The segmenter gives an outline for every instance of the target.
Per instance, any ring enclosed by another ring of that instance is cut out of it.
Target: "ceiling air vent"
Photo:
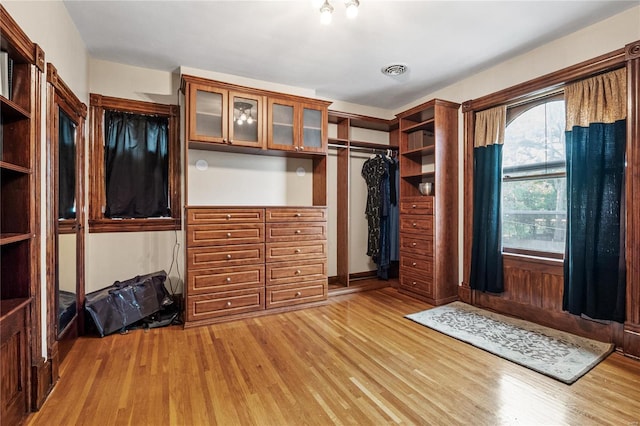
[[[408,69],[407,65],[401,64],[392,64],[384,67],[381,70],[382,73],[389,76],[397,76],[405,73]]]

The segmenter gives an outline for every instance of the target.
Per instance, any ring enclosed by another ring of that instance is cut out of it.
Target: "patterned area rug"
[[[447,305],[434,308],[406,316],[406,318],[460,340],[565,383],[572,384],[610,354],[614,350],[614,345],[584,338],[529,322],[494,313],[460,302],[454,302]]]

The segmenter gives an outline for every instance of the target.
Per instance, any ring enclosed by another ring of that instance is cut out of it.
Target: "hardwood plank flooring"
[[[399,294],[394,288],[377,290],[335,297],[330,304],[314,308],[184,330],[172,327],[99,338],[80,337],[61,366],[61,378],[41,410],[28,418],[28,425],[381,425],[385,424],[472,425],[516,424],[630,425],[640,425],[640,362],[614,353],[571,386],[564,384],[405,319],[404,315],[429,308],[428,304]]]

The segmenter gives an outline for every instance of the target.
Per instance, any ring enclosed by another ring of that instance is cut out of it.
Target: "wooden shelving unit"
[[[435,99],[398,114],[400,130],[400,171],[401,175],[400,190],[401,201],[400,216],[400,291],[436,305],[446,303],[457,299],[458,273],[458,104]],[[418,186],[424,182],[432,182],[433,194],[422,195]],[[427,132],[429,139],[421,139],[422,135],[415,132]]]
[[[41,337],[39,291],[39,196],[40,192],[39,171],[39,144],[36,139],[40,129],[40,97],[41,77],[44,66],[44,55],[41,49],[28,38],[2,6],[0,6],[0,49],[7,54],[11,71],[0,77],[8,79],[9,91],[0,96],[1,135],[0,146],[0,336],[1,349],[0,358],[2,376],[2,394],[0,412],[3,424],[19,424],[31,410],[31,371],[32,361],[41,358]]]

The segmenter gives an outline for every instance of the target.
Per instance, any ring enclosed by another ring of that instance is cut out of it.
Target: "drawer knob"
[[[417,208],[417,206],[418,205],[414,204],[412,206],[413,209]]]
[[[301,217],[301,212],[300,214],[299,212],[295,214],[295,217]]]
[[[232,257],[232,255],[231,254],[227,254],[226,257],[227,259],[231,259]]]
[[[297,275],[301,274],[301,271],[300,270],[296,270],[295,273]]]
[[[231,233],[227,233],[226,235],[227,237],[231,237]]]
[[[227,277],[226,280],[226,282],[231,282],[231,278],[229,277]]]
[[[299,234],[302,232],[300,230],[296,230],[295,233],[295,234]]]
[[[301,296],[301,292],[299,291],[297,292],[296,292],[295,296],[297,297]]]
[[[418,226],[417,225],[417,223],[413,222],[412,225],[414,227]]]
[[[413,266],[415,267],[417,264],[416,262],[413,262],[412,265]]]
[[[417,284],[416,280],[415,282],[414,280],[411,284],[414,286],[418,285]]]
[[[414,247],[418,244],[415,242],[414,241],[411,245],[413,246],[411,247]]]
[[[226,307],[231,307],[232,304],[231,301],[229,301],[226,303]]]
[[[295,253],[301,253],[301,249],[297,249],[296,248]]]
[[[232,215],[231,214],[227,214],[226,217],[227,219],[231,219]]]

